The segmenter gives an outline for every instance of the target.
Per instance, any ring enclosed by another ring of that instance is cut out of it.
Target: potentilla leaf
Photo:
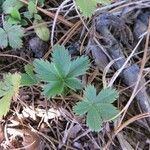
[[[98,104],[97,107],[99,108],[99,112],[103,121],[103,122],[109,120],[115,116],[119,113],[118,109],[112,105],[108,104],[102,104],[104,105]]]
[[[58,82],[56,81],[57,82],[52,82],[48,84],[44,85],[43,90],[43,94],[48,98],[54,97],[54,96],[62,94],[64,87],[64,83],[63,83],[59,81]]]
[[[76,114],[81,116],[82,115],[83,115],[89,111],[90,106],[89,102],[85,101],[80,101],[82,102],[78,102],[77,105],[76,104],[73,108],[73,110]]]
[[[71,63],[71,65],[68,75],[68,77],[73,77],[77,76],[82,75],[86,72],[89,67],[90,64],[89,61],[88,57],[82,56],[80,57],[78,57],[75,61],[74,59]]]
[[[110,120],[119,113],[118,109],[112,105],[112,101],[113,102],[118,98],[118,94],[117,91],[111,88],[105,89],[101,91],[97,96],[96,94],[96,90],[94,86],[90,85],[88,85],[85,89],[84,93],[83,100],[79,102],[73,107],[73,111],[78,115],[87,115],[86,119],[87,126],[93,131],[100,131],[103,122]]]
[[[103,122],[100,115],[98,109],[97,111],[96,107],[91,107],[87,114],[86,123],[89,128],[93,131],[99,131],[101,129],[102,123]]]
[[[84,97],[86,97],[87,100],[91,102],[95,100],[96,100],[96,88],[92,85],[90,85],[85,88]]]
[[[43,81],[49,82],[52,81],[56,81],[60,80],[57,78],[59,77],[57,72],[53,63],[51,63],[46,60],[39,59],[35,59],[33,63],[34,67],[35,67],[34,69],[37,74],[37,77]]]
[[[69,53],[67,49],[66,51],[64,46],[55,45],[57,46],[54,46],[52,56],[52,60],[58,71],[60,75],[65,77],[68,73],[70,69],[71,59],[71,55],[70,57]]]
[[[24,4],[17,0],[5,0],[2,6],[3,10],[5,14],[10,14],[13,9],[17,9],[16,10],[20,9],[23,5]]]
[[[75,78],[69,78],[65,80],[65,84],[68,85],[66,86],[73,90],[80,89],[82,88],[82,84],[80,80]]]
[[[22,30],[21,26],[17,25],[13,25],[7,22],[4,22],[3,26],[3,30],[1,27],[0,30],[0,47],[2,48],[6,48],[8,46],[8,42],[10,46],[15,49],[20,48],[22,47],[23,43],[21,38],[23,37],[24,33],[23,28]]]
[[[25,71],[26,73],[21,74],[21,86],[30,86],[34,85],[38,83],[38,80],[33,71],[34,68],[33,65],[28,64],[26,65],[25,65],[24,69],[25,67]]]
[[[20,48],[22,47],[23,43],[21,38],[24,36],[24,32],[22,28],[20,27],[22,26],[16,25],[12,25],[7,22],[5,22],[3,28],[4,26],[4,30],[6,31],[8,37],[9,45],[13,48],[15,49]]]
[[[38,84],[37,83],[37,81],[32,78],[27,74],[23,73],[22,75],[21,73],[21,86],[30,86]]]
[[[27,74],[32,78],[34,78],[34,74],[33,69],[34,69],[33,65],[27,64],[28,65],[24,65],[26,66],[24,67]]]
[[[107,89],[100,90],[102,91],[98,94],[96,99],[94,100],[98,103],[113,103],[118,97],[118,93],[115,89],[109,88],[105,88]]]
[[[19,74],[15,73],[16,74],[12,74],[8,73],[10,74],[6,74],[4,78],[4,81],[2,82],[0,82],[0,93],[1,97],[0,102],[0,118],[4,116],[6,116],[7,112],[9,111],[11,100],[13,97],[17,96],[19,90],[21,77]]]
[[[36,76],[38,77],[39,81],[44,81],[43,92],[44,95],[49,98],[62,94],[65,90],[69,88],[73,90],[81,89],[83,87],[81,82],[78,78],[77,79],[78,75],[82,75],[85,73],[89,66],[89,62],[88,58],[79,58],[74,61],[71,60],[71,56],[69,55],[68,50],[65,49],[64,46],[56,45],[53,49],[52,57],[51,62],[41,59],[35,59],[33,63],[34,69],[35,73],[36,71]],[[79,69],[79,71],[76,70]],[[75,65],[70,65],[73,64]],[[84,66],[85,68],[82,67]],[[79,68],[81,67],[82,69]]]
[[[1,119],[4,115],[5,117],[10,108],[11,98],[12,98],[11,95],[7,95],[3,97],[0,99],[0,117]]]

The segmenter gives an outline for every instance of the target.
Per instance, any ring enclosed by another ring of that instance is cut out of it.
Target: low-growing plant
[[[27,64],[25,67],[25,73],[19,75],[18,73],[12,74],[8,74],[4,76],[4,81],[0,83],[0,117],[5,116],[9,110],[12,97],[15,97],[19,90],[19,87],[30,86],[40,83],[43,89],[43,95],[49,99],[57,95],[61,95],[65,89],[70,89],[75,91],[84,87],[78,77],[86,73],[89,68],[90,63],[88,57],[82,56],[75,59],[72,61],[68,51],[62,46],[56,45],[53,49],[52,57],[51,62],[46,60],[40,59],[36,59],[33,61],[33,65]],[[86,115],[86,123],[89,128],[93,131],[100,131],[103,122],[110,120],[119,112],[116,107],[111,104],[118,98],[118,93],[115,89],[111,88],[106,88],[101,91],[96,95],[96,89],[93,85],[89,85],[85,88],[84,95],[82,101],[78,102],[73,108],[73,111],[78,115]]]
[[[24,4],[17,0],[5,0],[2,5],[3,11],[5,14],[11,14],[11,13],[15,8],[15,10],[19,10],[23,5]]]
[[[50,98],[63,93],[66,88],[69,88],[73,90],[79,89],[83,87],[80,80],[77,77],[86,73],[86,71],[89,67],[89,61],[88,57],[82,56],[74,60],[71,60],[71,56],[69,54],[68,50],[67,50],[62,46],[56,45],[53,49],[52,57],[52,61],[50,62],[46,60],[40,59],[38,59],[34,60],[33,65],[35,69],[34,69],[39,80],[44,82],[43,89],[43,93],[46,97]]]
[[[5,0],[2,5],[2,9],[5,15],[5,22],[6,22],[12,25],[16,25],[27,26],[29,21],[33,23],[35,28],[34,27],[35,32],[39,38],[43,40],[44,41],[48,41],[50,36],[50,34],[49,30],[47,26],[42,19],[42,18],[38,13],[37,9],[37,5],[42,6],[44,5],[44,0],[29,0],[28,5],[27,7],[28,11],[20,13],[20,9],[27,6],[23,4],[23,3],[18,0]],[[19,47],[21,46],[17,47],[16,45],[16,47],[9,45],[13,48],[21,48]],[[40,26],[37,24],[41,23],[41,25]],[[0,41],[0,45],[2,45],[1,43]]]
[[[13,74],[7,73],[9,74],[4,75],[4,77],[3,81],[0,81],[0,98],[1,96],[0,101],[0,118],[1,118],[6,115],[10,108],[10,106],[12,98],[15,98],[17,95],[19,90],[21,77],[18,73]]]
[[[112,118],[119,112],[116,107],[115,108],[112,104],[118,97],[118,93],[115,89],[109,88],[104,89],[97,94],[96,93],[96,89],[94,86],[90,85],[85,88],[84,95],[82,101],[78,102],[73,108],[73,111],[78,115],[85,115],[86,113],[86,123],[89,128],[93,131],[98,131],[101,129],[102,125],[102,123]]]
[[[23,35],[24,37],[24,32],[22,28],[20,27],[22,26],[17,25],[13,25],[7,22],[4,22],[3,24],[3,28],[0,28],[0,48],[6,48],[8,45],[15,49],[20,48],[21,48],[23,44],[22,39]]]
[[[33,65],[27,64],[26,66],[25,64],[24,70],[25,68],[25,73],[22,73],[21,76],[21,83],[20,83],[22,87],[26,86],[30,86],[35,85],[38,83],[38,80],[34,73],[33,69],[34,69]]]
[[[30,0],[28,4],[28,10],[30,11],[28,11],[30,15],[28,16],[32,17],[29,19],[33,18],[33,25],[35,26],[34,29],[34,30],[38,37],[44,41],[48,41],[50,36],[50,34],[49,30],[46,23],[45,25],[44,22],[41,17],[38,13],[37,8],[36,9],[37,5],[35,0]],[[37,2],[40,2],[38,3],[42,5],[44,2],[45,1],[41,0]],[[41,24],[40,26],[38,25]]]

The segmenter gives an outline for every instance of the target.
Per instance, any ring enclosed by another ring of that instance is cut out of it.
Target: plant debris
[[[46,0],[0,0],[0,51],[0,105],[0,150],[6,149],[43,150],[101,150],[105,149],[112,150],[148,150],[150,145],[150,72],[150,1],[148,0],[105,0],[99,1],[83,0],[54,0],[50,1]],[[105,107],[107,101],[110,107]],[[3,105],[4,102],[9,105]]]

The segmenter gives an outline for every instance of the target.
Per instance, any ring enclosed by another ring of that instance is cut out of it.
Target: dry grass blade
[[[138,78],[135,86],[131,96],[128,102],[128,107],[132,101],[136,95],[135,95],[139,87],[139,85],[143,77],[143,72],[146,62],[147,55],[148,49],[149,40],[150,34],[150,18],[149,21],[148,32],[147,34],[145,46],[143,58],[141,64],[141,66]],[[143,103],[143,107],[141,107],[145,110],[143,111],[147,110],[149,114],[150,112],[150,107],[149,109],[150,104],[149,101],[141,101],[142,104],[139,104],[142,106]],[[124,117],[126,112],[127,112],[127,109],[125,109],[123,116],[120,122],[121,123]],[[148,120],[148,124],[150,125],[150,117]],[[149,97],[145,95],[145,96],[149,98]]]
[[[55,16],[56,15],[46,10],[39,7],[37,7],[38,10],[48,16],[54,19]],[[58,16],[58,21],[59,21],[68,26],[71,27],[73,26],[73,24],[65,19],[61,16]],[[25,0],[19,0],[19,1],[24,3],[24,4],[28,5],[28,2]]]

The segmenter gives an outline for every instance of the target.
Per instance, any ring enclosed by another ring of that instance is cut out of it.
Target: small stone
[[[32,38],[29,42],[29,48],[33,53],[36,58],[42,58],[44,55],[47,50],[48,52],[48,48],[49,48],[48,44],[37,37]]]

